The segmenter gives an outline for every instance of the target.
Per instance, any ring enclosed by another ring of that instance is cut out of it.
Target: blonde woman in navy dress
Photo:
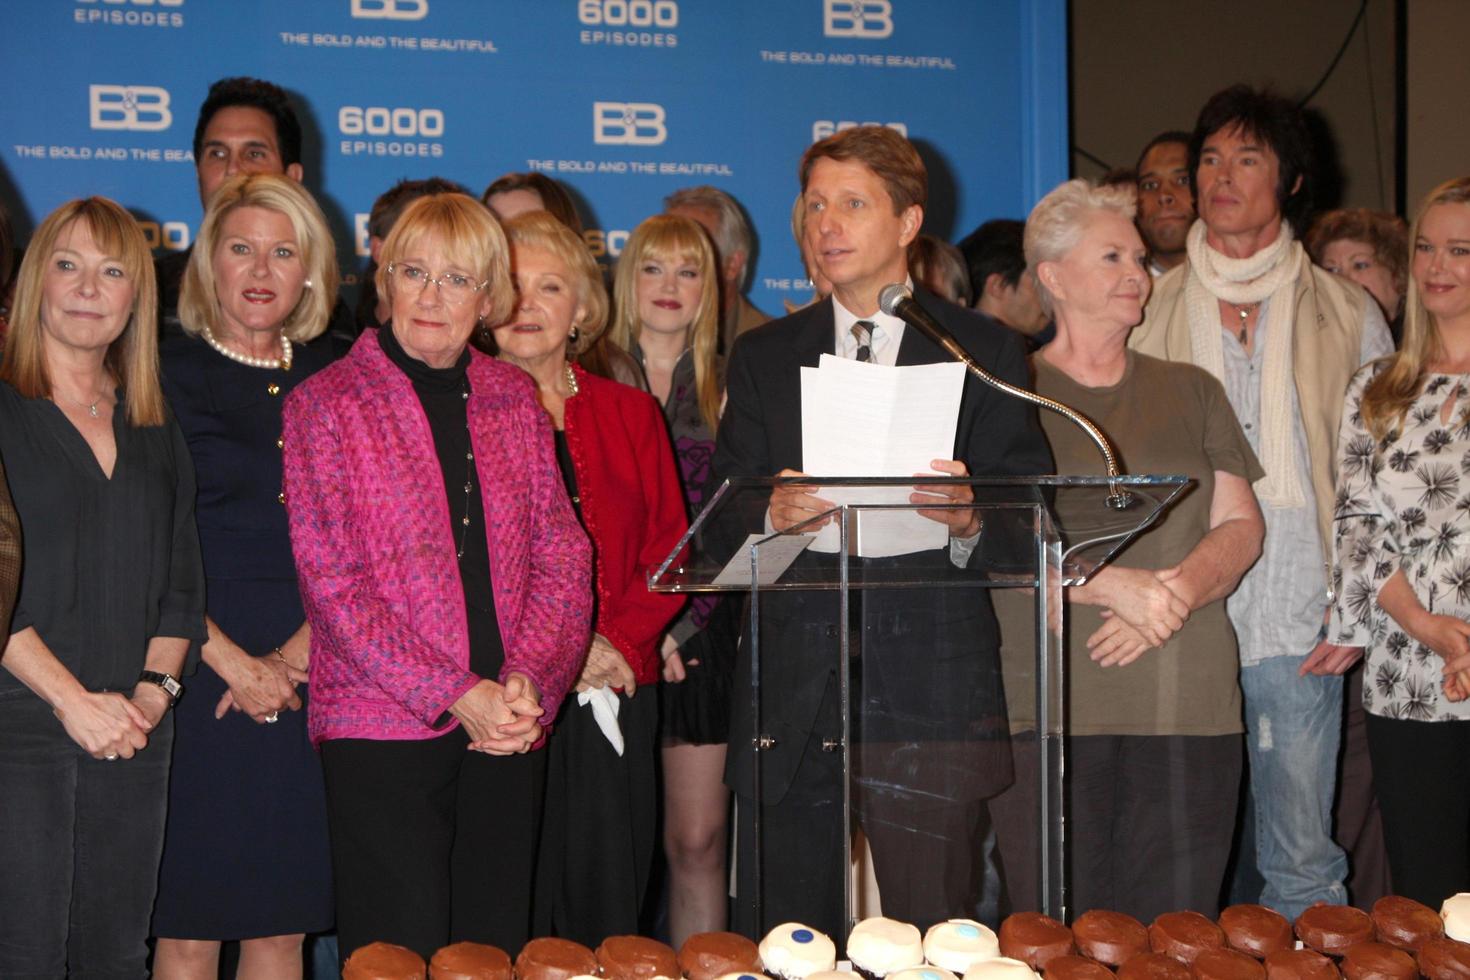
[[[330,856],[321,768],[307,736],[304,710],[310,635],[300,600],[281,491],[282,405],[288,392],[329,362],[322,345],[307,343],[323,334],[336,296],[337,274],[333,243],[318,205],[296,181],[273,174],[232,178],[212,198],[184,278],[179,306],[184,333],[165,339],[162,350],[165,393],[184,432],[198,475],[198,521],[208,588],[208,641],[188,698],[180,703],[166,841],[153,931],[158,937],[154,976],[167,979],[216,977],[221,941],[241,940],[239,976],[301,977],[303,934],[330,929],[333,918]]]

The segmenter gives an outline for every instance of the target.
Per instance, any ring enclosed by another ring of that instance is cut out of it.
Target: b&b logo
[[[599,144],[652,146],[663,144],[667,140],[666,111],[661,105],[649,103],[602,102],[594,102],[594,143]]]
[[[824,0],[824,35],[830,37],[841,37],[871,39],[887,38],[893,34],[893,9],[892,0]]]
[[[89,85],[90,129],[99,130],[161,131],[171,127],[173,116],[169,107],[171,99],[169,92],[162,87],[102,84]]]
[[[411,21],[424,19],[429,13],[429,0],[351,0],[351,17],[361,19],[382,19]]]
[[[836,121],[830,120],[818,120],[813,123],[812,132],[812,141],[817,142],[839,131],[860,126],[885,126],[906,137],[908,133],[906,124],[901,122],[890,122],[886,123],[872,122],[859,122],[847,120]]]

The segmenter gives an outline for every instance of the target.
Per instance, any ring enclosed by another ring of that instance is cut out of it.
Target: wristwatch
[[[139,676],[139,683],[147,682],[158,686],[170,697],[170,706],[176,703],[184,688],[177,679],[166,673],[144,669]]]

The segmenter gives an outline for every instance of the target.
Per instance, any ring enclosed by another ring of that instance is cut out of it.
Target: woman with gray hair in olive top
[[[1028,274],[1035,277],[1041,300],[1055,315],[1057,337],[1031,356],[1036,391],[1082,410],[1111,437],[1130,473],[1186,473],[1196,484],[1160,521],[1085,585],[1069,589],[1071,628],[1067,650],[1070,685],[1068,766],[1074,909],[1113,908],[1149,921],[1163,911],[1187,907],[1213,916],[1231,843],[1243,753],[1237,650],[1223,601],[1259,553],[1264,525],[1249,482],[1261,472],[1218,381],[1196,366],[1155,360],[1127,348],[1129,333],[1141,320],[1151,285],[1144,246],[1133,223],[1134,191],[1073,180],[1054,189],[1033,209],[1024,232]],[[1060,416],[1044,412],[1042,422],[1061,474],[1101,474],[1101,458],[1084,433]]]

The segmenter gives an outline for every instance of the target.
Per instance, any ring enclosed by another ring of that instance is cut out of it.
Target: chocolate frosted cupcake
[[[678,954],[678,967],[689,980],[714,980],[726,974],[755,973],[761,968],[757,945],[744,936],[729,932],[706,932],[692,935],[683,943]]]
[[[792,922],[780,925],[770,931],[759,945],[759,953],[765,969],[774,976],[791,980],[803,980],[813,972],[834,970],[836,965],[835,946],[829,936],[804,925]]]
[[[1120,966],[1133,956],[1150,950],[1149,931],[1135,918],[1127,914],[1108,910],[1094,909],[1083,914],[1074,921],[1072,928],[1074,941],[1080,952],[1110,966]]]
[[[1067,955],[1054,958],[1047,965],[1043,974],[1044,980],[1115,980],[1113,972],[1098,962],[1079,955]]]
[[[1427,940],[1444,936],[1444,923],[1436,912],[1424,904],[1403,896],[1389,895],[1379,899],[1373,905],[1371,917],[1379,941],[1413,953]]]
[[[1227,944],[1232,948],[1262,960],[1273,952],[1294,949],[1294,940],[1291,923],[1274,910],[1255,904],[1239,904],[1228,907],[1220,913],[1218,924],[1225,935]]]
[[[576,977],[599,974],[599,966],[596,956],[586,947],[573,941],[557,938],[538,938],[530,941],[524,946],[515,961],[515,972],[518,980],[571,980]]]
[[[470,942],[461,942],[440,948],[430,960],[428,974],[430,980],[512,980],[512,963],[507,953],[494,946]]]
[[[846,954],[855,972],[869,980],[880,980],[892,973],[924,964],[924,948],[919,930],[912,925],[883,917],[864,919],[853,928],[846,945]]]
[[[998,947],[1002,956],[1024,962],[1036,970],[1043,969],[1055,957],[1075,953],[1073,932],[1061,922],[1036,912],[1019,912],[1009,916],[1003,921],[998,934]]]
[[[1381,942],[1364,942],[1349,948],[1344,954],[1340,963],[1340,969],[1346,980],[1415,980],[1418,975],[1417,965],[1412,957],[1402,950]]]
[[[671,947],[659,941],[635,935],[608,936],[597,949],[596,956],[603,975],[611,980],[651,980],[655,977],[674,978],[679,976],[679,968],[676,955]]]
[[[963,980],[1040,980],[1039,976],[1026,962],[1002,956],[976,963],[963,975]]]
[[[976,963],[1001,955],[997,934],[984,924],[969,919],[953,919],[933,925],[925,935],[923,943],[924,958],[930,964],[961,975]]]
[[[342,980],[426,980],[426,963],[420,955],[404,947],[383,942],[375,942],[358,948],[349,956],[342,969]]]
[[[1117,970],[1118,980],[1191,980],[1192,975],[1189,968],[1173,957],[1161,953],[1147,952],[1132,957]]]
[[[1470,980],[1470,944],[1445,937],[1428,940],[1420,946],[1417,955],[1417,963],[1421,974],[1429,980]]]
[[[1306,946],[1328,955],[1341,955],[1349,948],[1360,943],[1372,941],[1374,937],[1373,924],[1368,914],[1352,907],[1319,903],[1303,911],[1296,921],[1295,930],[1297,936]]]
[[[1196,957],[1205,950],[1223,948],[1225,944],[1225,935],[1221,928],[1201,914],[1192,911],[1166,912],[1158,916],[1147,930],[1151,951],[1167,954],[1187,964],[1192,964]]]
[[[1308,949],[1293,949],[1273,953],[1267,956],[1264,962],[1268,980],[1339,980],[1341,975],[1332,960],[1318,952]]]
[[[1221,947],[1199,950],[1190,965],[1195,980],[1266,980],[1266,971],[1260,962],[1252,957],[1233,949]]]

